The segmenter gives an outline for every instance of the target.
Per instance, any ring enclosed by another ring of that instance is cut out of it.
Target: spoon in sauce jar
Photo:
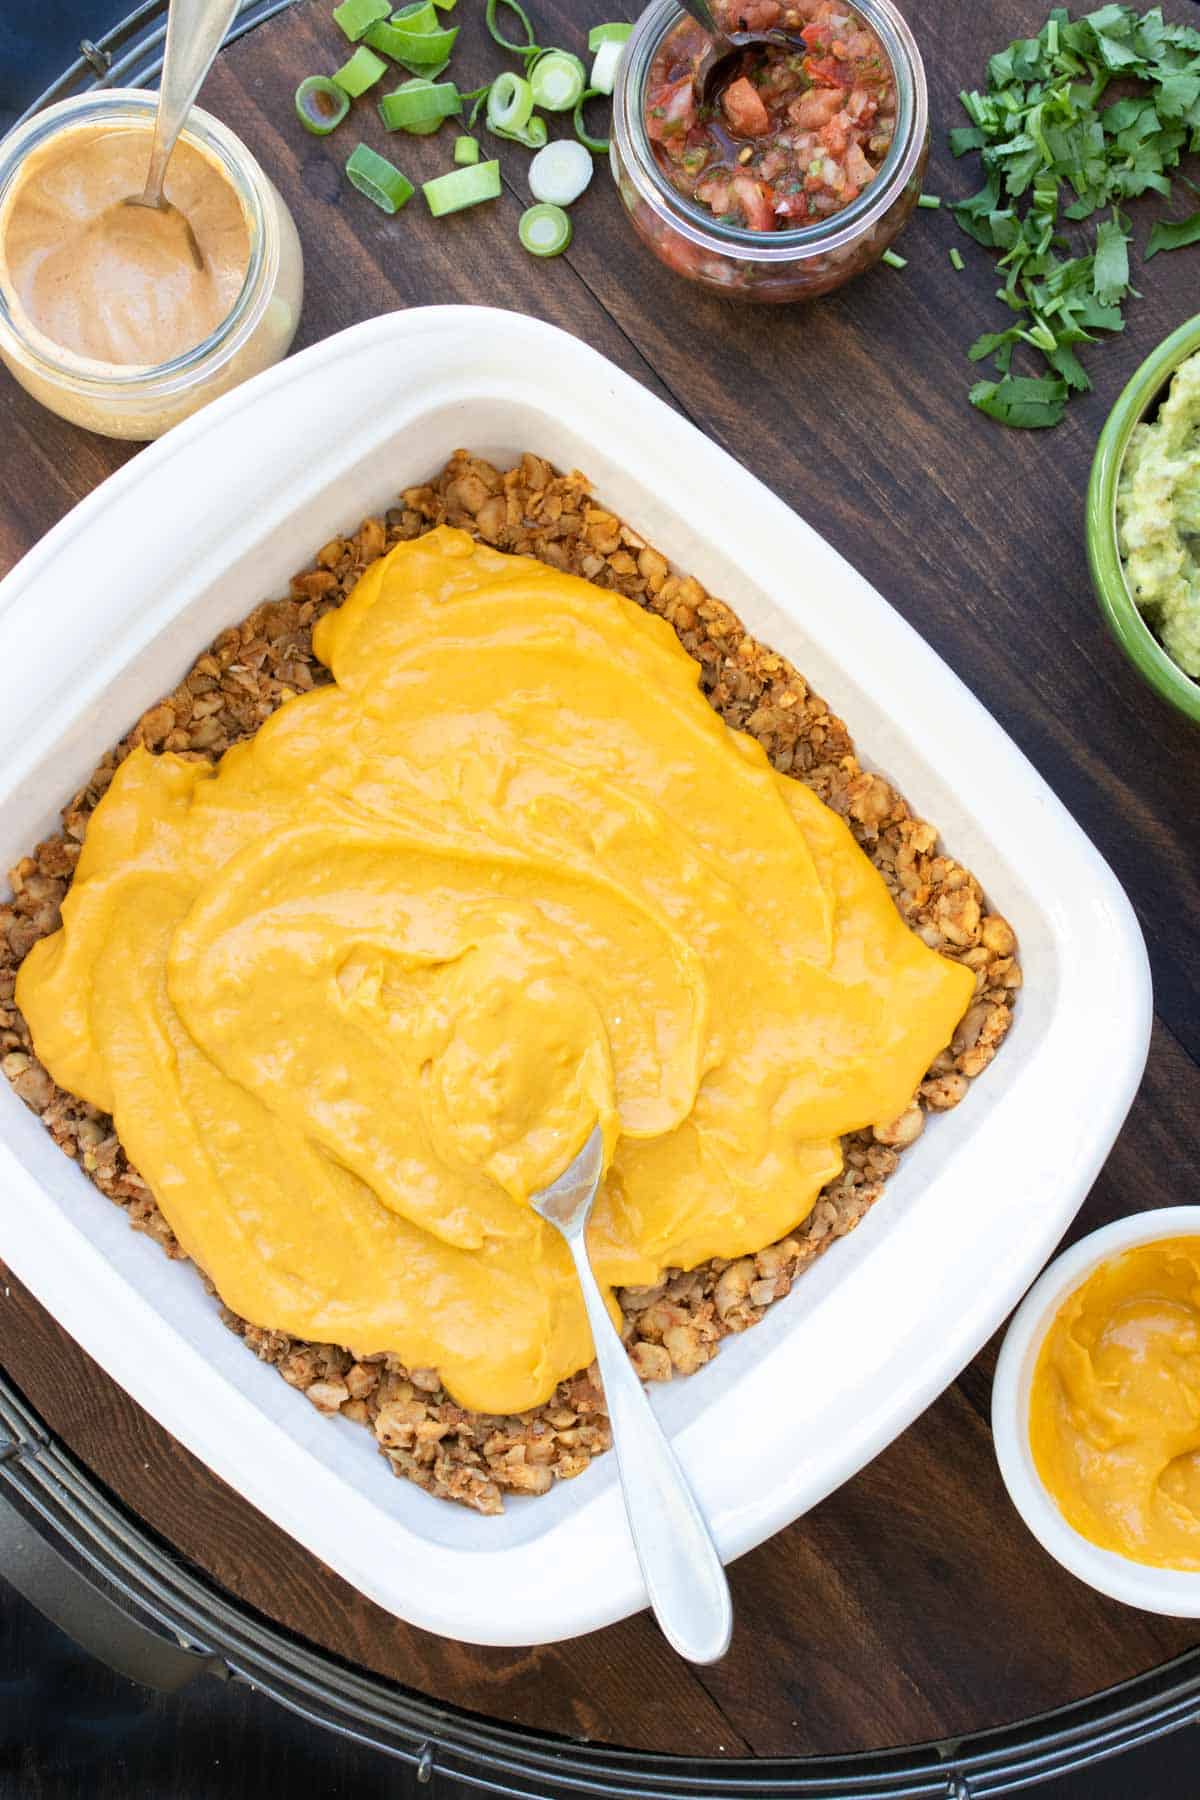
[[[169,160],[194,101],[222,45],[240,0],[170,0],[162,71],[151,155],[143,194],[128,197],[126,203],[177,215],[186,247],[198,269],[204,268],[204,257],[189,221],[165,198],[163,190]]]
[[[529,1196],[532,1209],[561,1233],[571,1254],[581,1286],[607,1406],[629,1528],[655,1617],[666,1639],[680,1655],[700,1665],[718,1660],[728,1648],[732,1626],[732,1604],[724,1570],[706,1521],[648,1399],[611,1318],[589,1260],[585,1229],[604,1171],[604,1138],[598,1124],[566,1170],[549,1186]]]
[[[684,8],[702,27],[711,40],[709,48],[696,66],[693,79],[700,106],[715,106],[721,90],[735,72],[746,51],[778,45],[804,55],[807,49],[798,25],[794,31],[764,19],[786,18],[786,11],[772,0],[728,0],[718,10],[729,22],[724,24],[706,0],[679,0]]]

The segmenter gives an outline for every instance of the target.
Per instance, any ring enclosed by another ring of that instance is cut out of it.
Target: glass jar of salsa
[[[700,106],[693,75],[711,40],[675,0],[653,0],[636,25],[620,66],[614,97],[611,160],[619,190],[636,232],[661,261],[688,278],[729,298],[788,303],[829,293],[880,259],[916,206],[928,152],[928,97],[922,60],[910,30],[890,0],[714,0],[730,30],[776,30],[790,41],[746,51],[726,68],[710,105]]]

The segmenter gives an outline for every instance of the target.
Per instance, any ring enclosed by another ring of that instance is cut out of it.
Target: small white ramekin
[[[1200,1574],[1153,1567],[1092,1544],[1068,1523],[1037,1473],[1029,1441],[1030,1389],[1043,1340],[1063,1301],[1102,1263],[1131,1248],[1166,1239],[1200,1235],[1200,1204],[1151,1210],[1123,1218],[1090,1234],[1051,1263],[1028,1293],[1010,1323],[998,1361],[992,1396],[993,1439],[1001,1473],[1015,1507],[1041,1545],[1075,1576],[1106,1595],[1143,1610],[1176,1617],[1200,1618]]]

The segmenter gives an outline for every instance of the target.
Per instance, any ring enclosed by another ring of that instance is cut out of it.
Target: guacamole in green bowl
[[[1087,539],[1094,587],[1110,628],[1143,677],[1176,707],[1200,724],[1200,320],[1199,316],[1178,329],[1143,363],[1116,403],[1098,443],[1088,494]]]

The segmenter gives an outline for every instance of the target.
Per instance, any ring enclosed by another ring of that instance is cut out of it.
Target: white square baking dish
[[[582,342],[525,316],[450,306],[384,316],[340,334],[259,377],[168,434],[87,498],[0,584],[0,855],[6,868],[56,825],[58,811],[102,753],[220,630],[278,592],[324,541],[435,471],[460,444],[499,459],[526,448],[589,473],[602,500],[734,607],[754,633],[791,658],[848,723],[865,761],[883,769],[977,875],[1019,934],[1026,981],[1008,1044],[960,1109],[935,1119],[858,1231],[805,1274],[793,1294],[696,1377],[651,1392],[729,1560],[756,1544],[826,1496],[901,1431],[965,1365],[1018,1299],[1079,1207],[1122,1122],[1143,1071],[1152,1009],[1147,959],[1134,916],[1112,873],[1017,748],[938,657],[828,544],[696,429]],[[394,1479],[363,1428],[325,1419],[223,1328],[193,1269],[170,1262],[101,1198],[5,1085],[0,1083],[0,1256],[128,1393],[230,1484],[352,1584],[405,1620],[445,1635],[494,1645],[547,1642],[608,1624],[645,1604],[610,1457],[540,1499],[510,1501],[503,1519],[482,1519]]]

